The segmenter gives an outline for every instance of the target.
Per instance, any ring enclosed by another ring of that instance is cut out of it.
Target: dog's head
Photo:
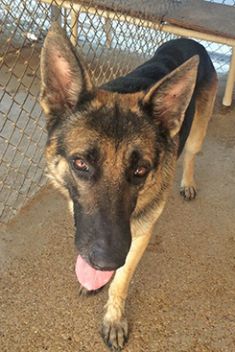
[[[47,118],[48,139],[46,154],[49,172],[57,185],[68,193],[72,201],[76,228],[76,241],[80,254],[92,267],[104,270],[113,270],[123,265],[131,244],[131,236],[130,221],[139,200],[145,192],[151,192],[151,185],[157,181],[155,176],[165,152],[171,151],[176,157],[177,141],[177,134],[181,126],[185,111],[190,101],[195,84],[198,58],[194,57],[146,91],[130,94],[118,94],[95,87],[91,76],[63,31],[58,25],[53,25],[46,38],[41,56],[41,103]]]

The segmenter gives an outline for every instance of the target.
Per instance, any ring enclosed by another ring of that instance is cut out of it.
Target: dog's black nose
[[[107,271],[111,271],[115,270],[119,268],[125,264],[125,258],[122,257],[124,256],[119,255],[112,250],[114,249],[109,248],[105,248],[101,247],[101,245],[97,243],[98,244],[95,244],[91,251],[89,256],[89,260],[92,266],[97,269],[100,270]]]

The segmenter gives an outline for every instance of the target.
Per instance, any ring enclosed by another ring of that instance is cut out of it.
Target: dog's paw
[[[189,187],[184,186],[180,188],[180,194],[185,198],[183,199],[190,201],[188,200],[192,200],[195,199],[197,194],[196,187],[194,186],[187,186]]]
[[[80,284],[79,291],[79,296],[86,297],[95,295],[101,291],[104,287],[104,286],[96,290],[88,290],[84,287],[81,285]]]
[[[102,328],[101,333],[102,336],[104,341],[110,349],[114,352],[118,352],[122,350],[126,343],[128,339],[128,323],[126,318],[121,318],[123,319],[113,322],[111,322],[104,320]]]

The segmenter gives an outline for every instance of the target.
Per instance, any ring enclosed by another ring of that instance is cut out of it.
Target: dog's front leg
[[[117,271],[109,289],[109,298],[106,307],[106,313],[104,317],[102,331],[102,335],[105,342],[113,351],[120,351],[126,342],[128,337],[128,324],[124,313],[126,296],[127,296],[129,283],[142,256],[147,246],[151,236],[152,231],[149,229],[145,234],[133,238],[130,250],[127,256],[125,265],[119,269]]]

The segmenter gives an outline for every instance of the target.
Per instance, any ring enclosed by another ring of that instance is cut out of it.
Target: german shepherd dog
[[[212,63],[204,47],[195,41],[183,38],[169,41],[158,48],[153,58],[126,75],[111,81],[99,87],[95,87],[91,76],[62,29],[55,23],[47,35],[41,55],[41,93],[40,102],[46,116],[48,135],[46,150],[46,156],[49,174],[55,184],[67,197],[71,206],[75,222],[75,242],[79,253],[76,266],[77,277],[83,287],[82,291],[95,291],[103,286],[112,278],[102,328],[102,336],[107,345],[114,351],[120,351],[128,339],[128,325],[125,315],[125,302],[130,281],[150,239],[156,221],[162,212],[174,177],[177,159],[184,148],[185,152],[181,185],[181,193],[186,200],[195,199],[194,163],[195,155],[200,151],[212,112],[217,89],[217,76]]]

